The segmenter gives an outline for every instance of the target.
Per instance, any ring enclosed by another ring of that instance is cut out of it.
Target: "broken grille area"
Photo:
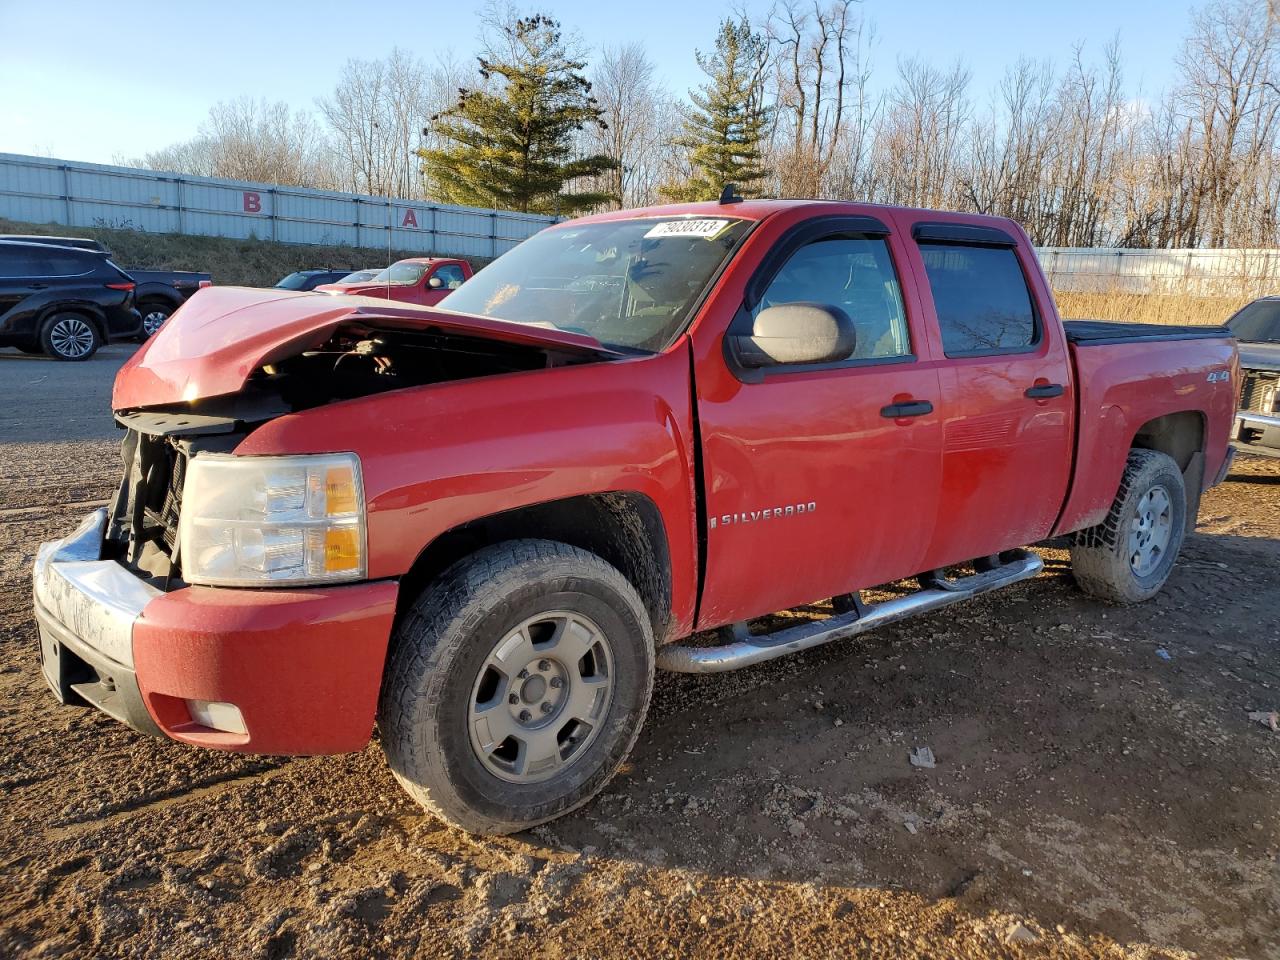
[[[106,536],[106,549],[141,576],[167,581],[180,573],[177,546],[178,528],[188,455],[178,444],[163,436],[152,436],[130,429],[122,446],[124,475],[109,512]]]

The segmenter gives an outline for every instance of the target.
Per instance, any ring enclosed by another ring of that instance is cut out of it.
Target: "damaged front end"
[[[116,422],[128,432],[122,447],[124,476],[109,509],[102,552],[165,592],[183,583],[179,528],[188,464],[199,454],[231,454],[253,430],[272,419],[347,400],[428,385],[600,361],[615,354],[587,337],[416,308],[375,308],[355,299],[336,315],[327,296],[321,311],[309,295],[287,298],[257,290],[263,301],[256,312],[245,307],[242,291],[232,291],[225,327],[213,338],[214,325],[201,322],[203,315],[217,312],[216,297],[192,302],[205,307],[203,314],[178,316],[122,371],[115,390]],[[241,344],[226,338],[256,315],[254,334]],[[273,322],[278,336],[266,337]]]

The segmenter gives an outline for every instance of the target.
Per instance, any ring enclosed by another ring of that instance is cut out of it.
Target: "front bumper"
[[[32,575],[43,673],[60,702],[91,704],[139,731],[207,747],[255,753],[300,754],[342,753],[362,749],[371,735],[398,589],[394,580],[320,588],[250,590],[188,586],[165,593],[144,582],[116,561],[101,559],[105,510],[89,515],[71,536],[40,547]],[[212,729],[193,720],[189,701],[235,704],[243,719],[243,733]]]

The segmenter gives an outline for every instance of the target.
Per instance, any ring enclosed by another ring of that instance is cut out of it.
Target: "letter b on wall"
[[[245,191],[243,194],[243,211],[249,213],[258,213],[262,210],[260,193],[252,191]]]

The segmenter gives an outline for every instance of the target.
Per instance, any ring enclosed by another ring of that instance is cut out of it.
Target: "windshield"
[[[309,275],[301,272],[296,272],[287,276],[277,283],[275,287],[292,290],[302,290],[307,282]]]
[[[1227,322],[1227,326],[1238,340],[1246,342],[1280,342],[1280,300],[1259,299],[1249,304],[1240,310]]]
[[[542,231],[499,258],[443,300],[441,306],[454,311],[588,335],[608,346],[654,351],[662,349],[681,330],[692,305],[747,231],[748,222],[734,219],[673,217],[666,219],[635,219],[571,225]]]
[[[370,281],[379,271],[367,270],[353,272],[347,275],[336,282],[343,283],[353,283]]]
[[[394,285],[412,285],[418,283],[422,278],[427,269],[427,265],[415,263],[398,262],[380,271],[371,278],[371,282]]]

